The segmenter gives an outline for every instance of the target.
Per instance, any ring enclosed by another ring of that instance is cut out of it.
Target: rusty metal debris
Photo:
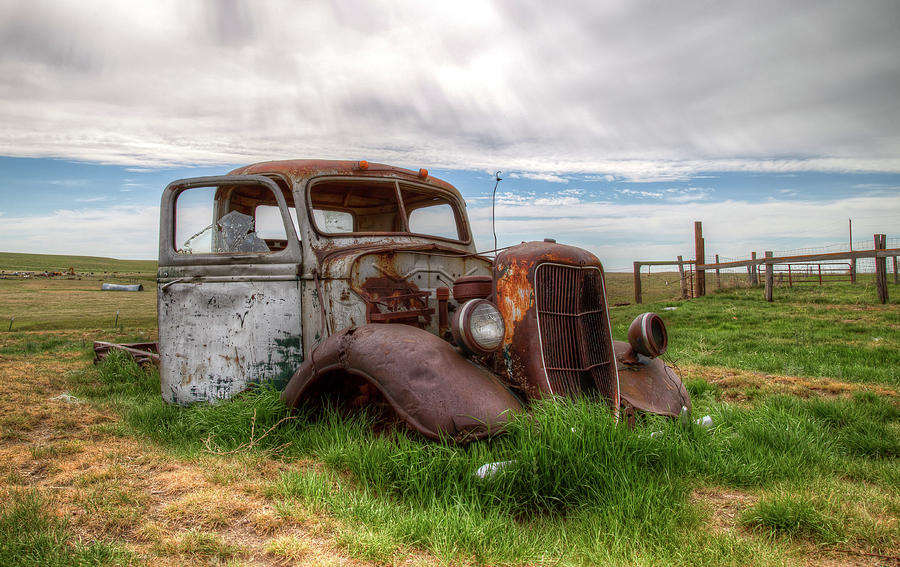
[[[95,354],[94,363],[96,364],[105,359],[111,350],[116,350],[124,352],[131,356],[140,366],[159,365],[160,361],[158,350],[158,343],[135,343],[119,344],[100,341],[93,342],[93,349]]]

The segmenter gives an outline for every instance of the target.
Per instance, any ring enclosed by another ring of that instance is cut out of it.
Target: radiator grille
[[[613,406],[618,404],[618,393],[615,362],[607,315],[601,272],[597,267],[579,267],[545,263],[538,266],[535,275],[535,291],[542,352],[546,374],[553,393],[568,396],[584,395],[594,398],[602,397]]]

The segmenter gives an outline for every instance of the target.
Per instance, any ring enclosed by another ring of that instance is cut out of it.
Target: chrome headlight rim
[[[505,322],[502,315],[494,304],[484,299],[472,299],[460,305],[454,314],[451,324],[451,333],[456,343],[471,354],[488,354],[495,352],[501,348],[505,334]],[[473,316],[480,306],[486,306],[490,308],[495,316],[495,320],[499,321],[499,339],[496,346],[486,345],[477,340],[472,330]]]

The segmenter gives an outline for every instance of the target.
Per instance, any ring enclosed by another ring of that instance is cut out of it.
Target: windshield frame
[[[323,175],[307,179],[305,194],[309,223],[313,230],[319,237],[328,239],[378,236],[382,237],[397,236],[418,237],[456,244],[469,245],[473,240],[465,209],[465,202],[455,194],[442,188],[427,184],[392,177],[364,176]],[[369,231],[329,232],[320,227],[315,218],[314,209],[322,210],[347,211],[339,207],[313,207],[312,192],[316,184],[330,181],[339,181],[350,184],[378,183],[383,186],[393,185],[394,197],[404,230],[400,231]],[[437,204],[449,204],[453,212],[457,233],[461,238],[450,238],[436,235],[409,231],[409,216],[412,210],[419,210],[426,207],[418,207],[408,211],[402,197],[401,189],[430,194],[440,197],[444,202]]]

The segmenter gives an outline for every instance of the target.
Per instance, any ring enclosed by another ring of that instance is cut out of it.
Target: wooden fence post
[[[759,283],[758,264],[754,263],[752,266],[752,287],[758,287]],[[756,260],[757,258],[757,252],[753,251],[751,255],[751,259]]]
[[[636,261],[633,264],[634,290],[634,299],[636,304],[642,304],[642,291],[641,286],[640,273],[641,263]]]
[[[896,285],[900,284],[900,279],[898,279],[898,261],[897,256],[893,256],[893,266],[894,284]]]
[[[695,267],[697,283],[695,289],[697,297],[705,296],[705,270],[698,267],[705,264],[705,244],[702,235],[702,221],[695,221]]]
[[[886,265],[886,257],[875,257],[876,277],[876,286],[880,303],[885,304],[888,302],[888,295]],[[874,237],[874,244],[875,250],[884,250],[886,246],[886,235],[877,233]]]
[[[773,252],[771,251],[765,251],[766,274],[765,279],[766,280],[765,289],[765,298],[767,302],[773,302],[773,294],[774,278],[773,269],[774,267],[772,262]]]
[[[850,262],[850,280],[851,284],[855,284],[856,282],[856,259],[851,257]]]
[[[688,297],[687,283],[684,268],[682,255],[678,255],[678,264],[680,280],[681,292],[681,299],[687,299]],[[895,259],[895,273],[896,271],[896,257]]]

